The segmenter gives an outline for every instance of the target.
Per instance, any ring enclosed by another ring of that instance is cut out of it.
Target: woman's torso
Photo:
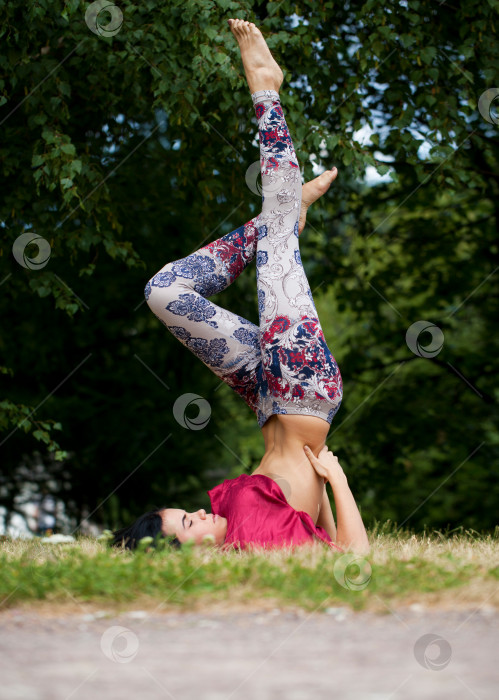
[[[289,504],[297,511],[304,511],[309,514],[316,525],[322,501],[324,490],[324,479],[318,476],[304,452],[303,447],[307,443],[317,457],[324,444],[331,425],[324,420],[314,416],[273,414],[262,428],[265,442],[265,453],[260,464],[252,474],[263,474],[275,480],[281,488]]]

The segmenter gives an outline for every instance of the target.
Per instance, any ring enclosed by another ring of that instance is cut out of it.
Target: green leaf
[[[231,5],[231,0],[217,0],[217,3],[220,8],[224,11],[228,10]],[[267,11],[270,12],[269,7],[268,5],[267,7]],[[270,6],[273,3],[269,3]]]
[[[70,143],[65,143],[60,146],[61,151],[69,155],[75,155],[76,150],[74,145]]]
[[[390,171],[390,166],[386,164],[380,163],[376,163],[375,166],[377,171],[379,175],[383,176],[384,175]]]
[[[416,41],[416,37],[411,34],[401,34],[398,38],[403,48],[407,48],[414,44],[417,40]]]
[[[82,167],[82,161],[77,159],[71,162],[70,167],[70,175],[73,176],[78,173],[78,174],[81,173]]]
[[[40,286],[36,289],[38,296],[42,297],[46,297],[50,295],[51,291],[50,287],[46,286]]]
[[[334,134],[327,136],[325,140],[326,141],[326,145],[328,149],[332,150],[338,145],[340,138],[339,134]]]
[[[201,53],[204,58],[209,58],[211,55],[212,51],[210,47],[205,44],[201,44],[199,47]]]
[[[58,84],[58,88],[61,93],[66,96],[69,97],[71,96],[71,89],[69,84],[63,82],[59,82]]]
[[[50,437],[47,431],[41,430],[36,430],[33,432],[33,436],[36,440],[44,442],[46,444],[50,443]]]
[[[349,166],[353,159],[353,157],[354,153],[352,149],[349,149],[344,151],[342,157],[342,161],[344,165]]]
[[[49,127],[45,127],[42,131],[42,136],[44,139],[48,144],[56,142],[55,141],[55,136],[53,130]]]
[[[211,27],[206,27],[204,31],[208,38],[213,41],[218,35],[219,37],[219,33],[215,28]]]
[[[378,29],[379,33],[386,39],[390,41],[391,40],[396,38],[396,36],[392,30],[389,26],[385,25],[386,26],[379,26]]]
[[[427,46],[420,51],[420,55],[423,62],[427,64],[431,64],[437,53],[437,49],[432,46]]]

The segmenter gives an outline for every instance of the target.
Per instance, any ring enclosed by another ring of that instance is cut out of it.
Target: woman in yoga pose
[[[131,548],[145,535],[173,536],[176,546],[192,538],[196,544],[208,539],[218,546],[244,548],[251,544],[266,547],[301,544],[318,538],[340,552],[346,549],[363,553],[370,550],[365,528],[341,465],[324,443],[331,423],[342,401],[342,382],[339,368],[325,341],[299,251],[298,236],[304,226],[307,206],[327,190],[337,174],[336,167],[302,187],[299,165],[280,102],[279,91],[284,76],[256,25],[239,19],[229,19],[230,28],[238,42],[259,129],[262,185],[262,213],[237,229],[182,259],[165,264],[146,284],[145,294],[149,307],[174,336],[238,394],[254,412],[264,437],[265,453],[255,472],[222,482],[208,492],[213,512],[163,508],[145,514],[130,527],[115,532],[114,542]],[[207,300],[231,284],[255,257],[256,266],[259,326]],[[337,517],[337,529],[325,487],[328,481],[332,488]]]

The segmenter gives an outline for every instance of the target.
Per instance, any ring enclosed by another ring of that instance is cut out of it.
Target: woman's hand
[[[333,483],[338,480],[346,480],[346,476],[337,458],[333,453],[329,451],[327,446],[325,445],[321,450],[318,457],[315,456],[310,448],[305,444],[304,449],[305,453],[317,474],[322,477],[326,481]]]

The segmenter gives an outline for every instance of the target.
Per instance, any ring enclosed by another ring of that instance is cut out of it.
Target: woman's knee
[[[186,304],[192,304],[194,300],[198,295],[193,285],[193,280],[179,278],[167,267],[163,268],[146,283],[144,290],[144,295],[149,308],[157,315],[163,316],[170,310],[176,312],[175,308],[179,303],[182,307]]]
[[[149,303],[153,289],[161,289],[161,296],[166,297],[171,295],[175,297],[176,293],[173,288],[177,280],[176,276],[173,272],[170,264],[160,269],[157,273],[150,278],[146,284],[144,290],[145,300]]]

